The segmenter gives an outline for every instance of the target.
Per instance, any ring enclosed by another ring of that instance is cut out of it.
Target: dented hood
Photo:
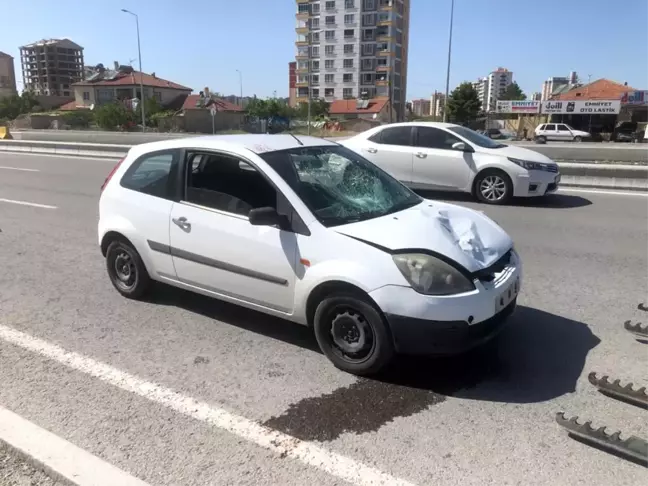
[[[513,246],[512,240],[502,228],[482,213],[456,205],[427,200],[417,206],[400,212],[369,220],[336,227],[336,231],[359,240],[391,250],[430,250],[441,254],[464,266],[471,273],[487,267],[494,263]]]

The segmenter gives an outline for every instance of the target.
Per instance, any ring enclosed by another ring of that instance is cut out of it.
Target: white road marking
[[[125,154],[121,156],[107,157],[98,157],[79,155],[52,154],[42,153],[34,153],[10,152],[8,151],[4,153],[10,154],[13,157],[18,157],[22,156],[27,157],[40,157],[63,158],[69,160],[90,160],[104,162],[114,163],[122,158]]]
[[[0,202],[21,205],[34,207],[48,209],[57,209],[57,207],[55,206],[42,204],[23,201],[13,200],[8,199],[0,198]]]
[[[40,172],[40,170],[36,169],[22,168],[12,167],[0,166],[0,170],[12,170],[30,172]]]
[[[123,390],[137,395],[187,416],[228,432],[266,449],[273,451],[280,457],[289,457],[357,486],[414,486],[414,484],[395,477],[350,458],[325,449],[316,444],[302,440],[264,426],[258,423],[155,383],[146,381],[141,378],[75,352],[67,351],[59,346],[6,326],[0,324],[0,339],[103,381]]]
[[[48,431],[0,406],[0,444],[4,444],[13,453],[27,458],[37,466],[48,471],[53,478],[66,484],[73,484],[77,486],[149,486],[148,484]]]
[[[608,195],[631,196],[648,197],[648,192],[634,191],[621,191],[588,189],[578,189],[564,188],[560,188],[558,192],[566,192],[587,193]]]

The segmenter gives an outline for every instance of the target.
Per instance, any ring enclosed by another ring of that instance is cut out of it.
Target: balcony
[[[395,2],[392,0],[388,0],[386,1],[380,2],[379,9],[379,10],[383,12],[387,12],[396,11]]]
[[[308,26],[297,26],[296,29],[295,28],[297,34],[305,35],[309,33],[309,29],[310,30]]]
[[[376,37],[376,41],[381,42],[394,42],[394,38],[388,34],[382,34],[384,35],[379,35]]]
[[[306,52],[298,51],[295,56],[296,59],[299,60],[305,60],[309,59],[309,54],[306,50]]]
[[[308,4],[310,0],[296,0],[296,3],[299,4]]]
[[[378,86],[387,86],[389,85],[389,81],[385,79],[386,80],[379,80],[377,79],[375,83],[377,87]]]
[[[310,15],[309,12],[305,11],[307,12],[300,12],[296,13],[296,19],[299,20],[308,20]]]
[[[379,65],[376,67],[376,71],[379,72],[387,72],[391,71],[391,67],[388,65]]]
[[[298,67],[295,72],[298,73],[303,74],[307,74],[309,70],[308,67]]]
[[[295,86],[299,88],[300,87],[308,87],[308,81],[297,81],[295,84]]]
[[[382,51],[378,51],[377,54],[379,56],[384,56],[382,57],[389,56],[394,56],[395,54],[393,51],[389,50],[380,50]]]
[[[299,47],[307,47],[309,44],[308,39],[298,39],[295,43],[296,46]]]

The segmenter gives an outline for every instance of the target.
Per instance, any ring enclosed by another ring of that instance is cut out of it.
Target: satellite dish
[[[372,117],[374,119],[376,119],[378,115],[376,114],[378,113],[374,113]]]
[[[91,111],[94,110],[95,106],[94,102],[93,104],[90,105],[90,109]]]

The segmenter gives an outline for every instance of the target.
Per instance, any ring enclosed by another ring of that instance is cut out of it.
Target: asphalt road
[[[541,145],[530,142],[512,142],[544,154],[553,159],[565,161],[598,162],[616,162],[648,164],[648,146],[641,144],[617,144],[583,143],[577,144],[571,143],[551,142],[545,145]],[[11,132],[15,139],[22,140],[55,141],[76,143],[137,144],[174,138],[180,138],[188,136],[198,136],[202,134],[166,133],[122,133],[95,131],[82,131],[31,130]]]
[[[567,192],[547,199],[494,208],[475,203],[462,196],[443,198],[483,210],[512,234],[525,265],[525,281],[518,311],[499,341],[469,355],[451,359],[402,359],[379,379],[359,379],[335,370],[318,350],[314,339],[305,328],[168,287],[160,287],[147,303],[121,298],[109,283],[96,240],[97,202],[100,186],[113,164],[105,160],[1,154],[0,172],[0,325],[15,329],[290,435],[417,485],[631,485],[644,483],[646,469],[569,439],[553,418],[560,411],[648,439],[645,411],[600,395],[587,381],[587,373],[596,371],[644,386],[648,380],[648,348],[622,329],[624,320],[648,318],[636,306],[648,300],[647,199],[643,196]],[[348,485],[320,468],[272,452],[233,434],[0,339],[0,404],[153,485]],[[37,203],[43,207],[25,206],[6,201]]]

